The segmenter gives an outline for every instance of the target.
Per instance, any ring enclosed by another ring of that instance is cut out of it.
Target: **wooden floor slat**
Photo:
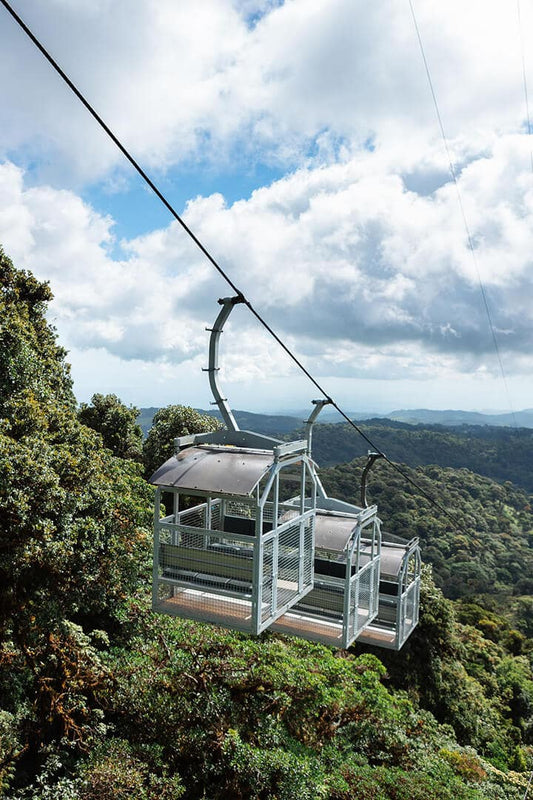
[[[285,614],[272,624],[271,628],[278,632],[302,636],[303,638],[307,638],[333,644],[339,646],[342,639],[342,624],[313,618],[292,611]]]
[[[173,597],[167,598],[158,602],[156,610],[176,616],[181,616],[220,625],[237,626],[241,629],[246,630],[251,629],[251,601],[225,597],[199,591],[187,589],[178,593]]]

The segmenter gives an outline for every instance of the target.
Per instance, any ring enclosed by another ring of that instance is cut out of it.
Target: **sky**
[[[14,8],[135,157],[241,291],[331,395],[346,411],[383,413],[400,408],[454,408],[507,411],[533,407],[533,140],[526,97],[533,94],[533,5],[525,0],[411,0],[194,0],[11,0]],[[94,392],[115,393],[127,404],[155,407],[180,402],[207,409],[211,398],[206,377],[208,332],[219,310],[217,299],[233,292],[0,5],[0,243],[16,265],[50,282],[54,297],[48,315],[70,360],[77,400],[87,403]],[[234,408],[271,412],[307,408],[318,393],[243,306],[237,306],[221,342],[221,385]],[[436,111],[411,9],[415,16],[440,117]]]

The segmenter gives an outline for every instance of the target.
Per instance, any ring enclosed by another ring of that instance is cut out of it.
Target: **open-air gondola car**
[[[420,579],[420,554],[417,538],[407,541],[382,533],[376,506],[367,507],[363,488],[361,507],[326,496],[311,457],[312,427],[326,400],[318,401],[307,423],[307,438],[289,443],[248,431],[240,431],[225,398],[221,395],[217,381],[219,336],[234,305],[243,299],[239,297],[221,300],[222,308],[211,331],[208,371],[211,388],[227,429],[177,438],[175,454],[156,471],[150,480],[157,486],[154,525],[153,610],[204,621],[258,634],[267,628],[345,648],[356,641],[399,650],[418,622]],[[378,453],[371,455],[365,473]]]

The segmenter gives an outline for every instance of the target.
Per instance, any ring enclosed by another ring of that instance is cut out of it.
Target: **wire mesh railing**
[[[158,544],[155,554],[154,580],[156,585],[153,607],[172,614],[213,622],[257,633],[299,599],[312,585],[312,559],[314,514],[309,511],[257,536],[243,530],[223,530],[230,519],[232,529],[235,521],[249,521],[254,529],[253,505],[210,500],[159,520],[155,523]],[[279,508],[279,517],[286,512]]]

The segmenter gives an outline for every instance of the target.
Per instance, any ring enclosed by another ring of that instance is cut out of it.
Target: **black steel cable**
[[[461,527],[452,515],[396,464],[385,455],[377,446],[338,405],[260,314],[245,297],[228,275],[189,227],[159,189],[72,81],[11,6],[6,0],[0,0],[2,4],[50,64],[106,133],[175,219],[190,237],[216,270],[249,309],[253,315],[315,387],[329,402],[352,428],[394,469],[457,527]]]

